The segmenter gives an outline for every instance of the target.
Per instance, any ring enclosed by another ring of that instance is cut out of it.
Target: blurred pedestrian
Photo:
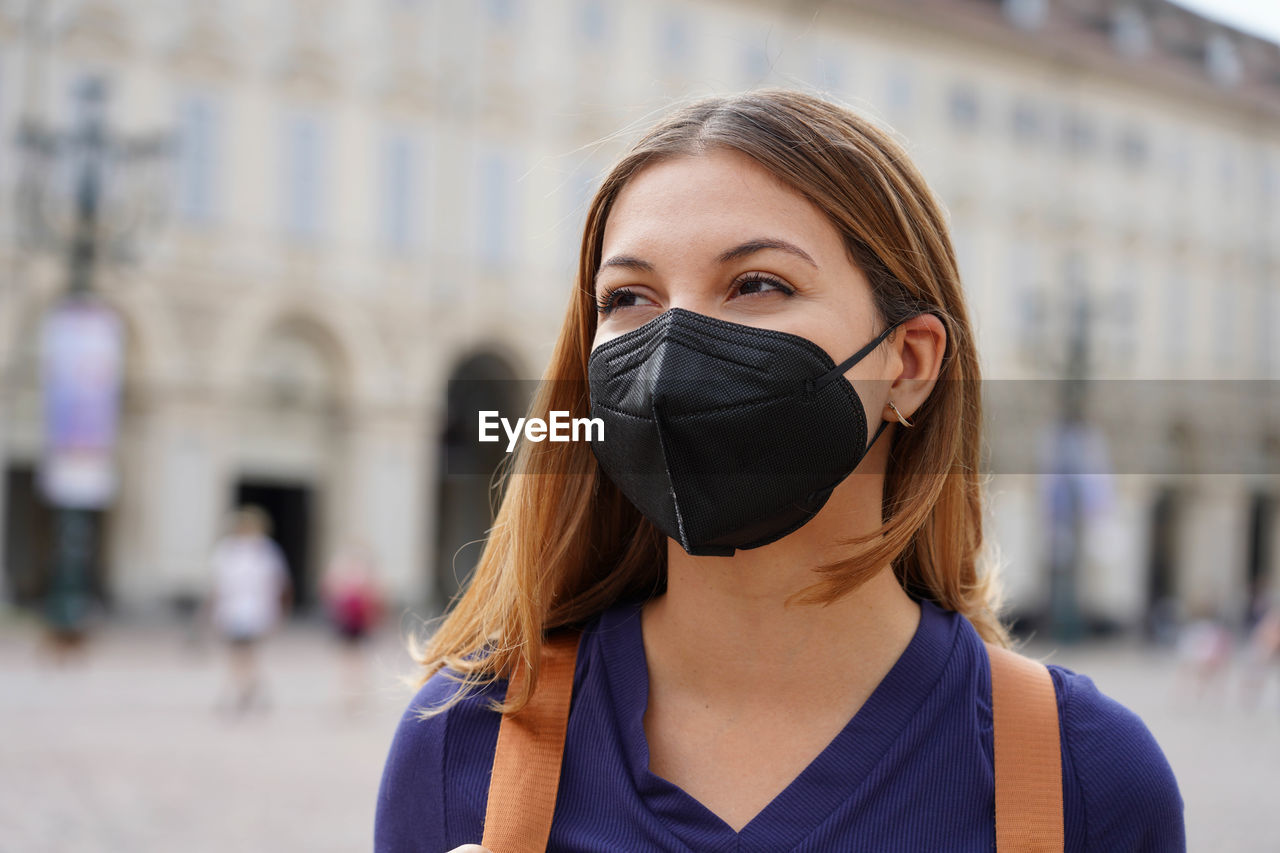
[[[1214,617],[1207,607],[1192,608],[1198,616],[1180,632],[1178,643],[1179,669],[1179,679],[1197,700],[1203,700],[1209,693],[1212,686],[1223,683],[1226,671],[1229,667],[1234,645],[1231,634],[1219,619]]]
[[[245,714],[256,704],[261,708],[267,708],[265,689],[257,660],[258,645],[277,625],[291,603],[292,591],[285,559],[280,547],[269,537],[270,519],[261,508],[246,505],[234,513],[231,532],[215,545],[211,558],[213,584],[209,605],[213,625],[228,644],[230,696],[224,707],[235,715]]]
[[[1251,706],[1257,706],[1266,688],[1268,680],[1273,673],[1280,673],[1280,603],[1273,601],[1262,610],[1262,614],[1251,632],[1247,653],[1243,686],[1244,701]]]
[[[321,591],[329,618],[342,644],[342,690],[344,707],[348,713],[354,713],[366,691],[365,641],[375,629],[382,615],[383,603],[371,550],[364,543],[351,543],[337,553],[329,565],[322,581]]]

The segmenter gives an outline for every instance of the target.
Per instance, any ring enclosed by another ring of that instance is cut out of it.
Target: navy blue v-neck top
[[[968,619],[924,600],[916,634],[893,667],[845,727],[805,770],[738,833],[679,787],[650,772],[643,721],[649,689],[638,602],[615,606],[585,630],[580,645],[560,786],[548,850],[559,851],[989,851],[995,848],[990,670],[982,640]],[[1185,851],[1182,802],[1173,773],[1152,735],[1137,715],[1098,691],[1090,678],[1050,664],[1058,701],[1063,762],[1066,850],[1071,851]],[[417,719],[416,710],[445,700],[457,684],[438,674],[422,687],[399,724],[384,771],[376,809],[375,846],[378,853],[439,853],[480,840],[500,717],[486,705],[506,692],[503,680],[427,721]]]

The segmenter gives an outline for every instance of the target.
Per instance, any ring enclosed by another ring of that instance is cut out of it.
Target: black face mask
[[[591,416],[604,422],[604,439],[592,442],[601,469],[643,515],[692,555],[724,556],[774,542],[805,524],[824,506],[835,487],[851,474],[870,448],[866,413],[856,391],[842,375],[882,343],[894,325],[839,365],[817,344],[796,335],[731,323],[678,308],[596,348],[588,360]],[[871,443],[888,423],[882,422]]]

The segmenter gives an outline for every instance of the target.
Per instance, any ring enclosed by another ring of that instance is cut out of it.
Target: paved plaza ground
[[[358,851],[370,849],[375,797],[381,768],[395,724],[411,693],[396,680],[413,669],[392,631],[369,649],[369,681],[353,714],[345,708],[336,644],[318,626],[292,625],[264,649],[273,705],[267,713],[234,721],[214,712],[223,676],[221,649],[213,643],[196,643],[177,628],[113,626],[100,631],[82,662],[57,668],[40,655],[29,623],[0,621],[0,852],[5,853],[149,853],[163,851]],[[1194,851],[1280,851],[1280,685],[1271,685],[1258,709],[1245,708],[1237,697],[1238,673],[1231,671],[1200,700],[1179,684],[1175,660],[1167,653],[1120,644],[1056,650],[1038,644],[1030,651],[1091,675],[1100,688],[1137,711],[1153,730],[1177,773],[1186,804],[1189,848]]]

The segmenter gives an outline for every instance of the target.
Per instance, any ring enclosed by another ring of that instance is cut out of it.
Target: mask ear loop
[[[877,348],[895,329],[909,318],[903,318],[885,329],[875,338],[844,361],[812,383],[810,391],[820,390],[843,376],[845,372],[859,362]],[[888,426],[889,422],[881,419],[880,425],[867,445],[864,454],[868,452]]]
[[[895,329],[909,318],[905,318],[888,327],[875,338],[844,361],[813,382],[813,390],[820,390],[843,376],[844,373],[876,349]]]
[[[890,422],[882,419],[879,426],[875,432],[872,438],[868,443],[864,454],[869,451],[876,441],[885,430]]]

